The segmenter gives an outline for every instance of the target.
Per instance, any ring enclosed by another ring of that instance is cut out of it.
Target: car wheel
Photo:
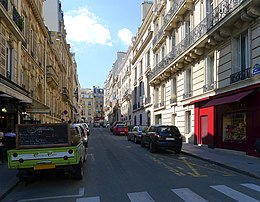
[[[144,139],[142,137],[141,142],[141,147],[145,147]]]
[[[134,143],[137,144],[137,138],[138,137],[134,136]]]
[[[156,151],[156,147],[154,142],[152,141],[150,141],[149,145],[149,149],[150,153],[154,153]]]

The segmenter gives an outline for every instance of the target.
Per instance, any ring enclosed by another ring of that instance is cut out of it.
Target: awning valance
[[[26,110],[27,113],[42,114],[46,114],[50,113],[50,108],[47,106],[36,100],[33,100],[32,103],[27,105]]]
[[[239,93],[232,95],[219,98],[218,98],[211,100],[202,107],[205,107],[214,106],[219,105],[231,103],[239,101],[251,93],[254,90],[249,90],[251,91],[247,91]]]

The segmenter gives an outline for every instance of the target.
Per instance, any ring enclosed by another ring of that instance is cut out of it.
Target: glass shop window
[[[240,113],[224,114],[223,117],[223,142],[242,143],[246,143],[246,113],[242,112],[238,112]]]

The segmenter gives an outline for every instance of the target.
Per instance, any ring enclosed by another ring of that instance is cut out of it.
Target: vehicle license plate
[[[34,166],[34,170],[39,170],[50,169],[54,169],[56,167],[55,164],[40,164],[42,165],[38,165]]]
[[[120,134],[125,134],[125,132],[120,132]]]
[[[172,140],[172,141],[176,139],[174,138],[166,138],[166,140]]]

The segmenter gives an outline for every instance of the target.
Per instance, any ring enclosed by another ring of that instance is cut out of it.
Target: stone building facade
[[[0,131],[4,132],[9,129],[15,131],[15,124],[20,123],[49,123],[73,120],[78,101],[75,102],[75,92],[78,88],[79,82],[72,79],[77,79],[76,62],[73,58],[73,54],[70,51],[70,47],[66,40],[66,32],[63,19],[61,19],[61,31],[59,32],[48,30],[48,26],[45,24],[43,14],[44,0],[32,1],[33,0],[15,1],[5,0],[7,1],[0,1],[0,9],[1,15],[0,28],[1,46],[0,83],[0,120],[1,126]],[[57,2],[60,9],[61,7],[60,2]]]
[[[168,0],[155,0],[152,4],[152,20],[150,24],[152,35],[152,43],[142,46],[144,51],[147,45],[151,47],[151,70],[147,71],[148,79],[143,82],[150,86],[151,104],[149,108],[151,116],[151,124],[169,124],[178,126],[184,137],[184,141],[196,144],[205,145],[212,148],[216,147],[244,151],[248,154],[257,156],[254,150],[254,142],[259,138],[257,118],[260,114],[259,96],[260,78],[260,51],[259,47],[260,33],[260,2],[256,0]],[[142,54],[136,55],[136,50],[132,47],[138,47],[139,40],[134,40],[130,48],[135,59],[132,58],[131,69],[135,68],[136,62],[142,59]],[[134,104],[139,101],[132,96],[130,102],[132,106],[131,117],[136,113]],[[130,92],[134,93],[136,87],[133,82]],[[142,33],[139,28],[136,38]],[[132,119],[131,124],[140,124]],[[141,40],[141,44],[145,44],[145,40]],[[141,27],[147,22],[144,20]],[[146,89],[145,95],[149,94]]]

